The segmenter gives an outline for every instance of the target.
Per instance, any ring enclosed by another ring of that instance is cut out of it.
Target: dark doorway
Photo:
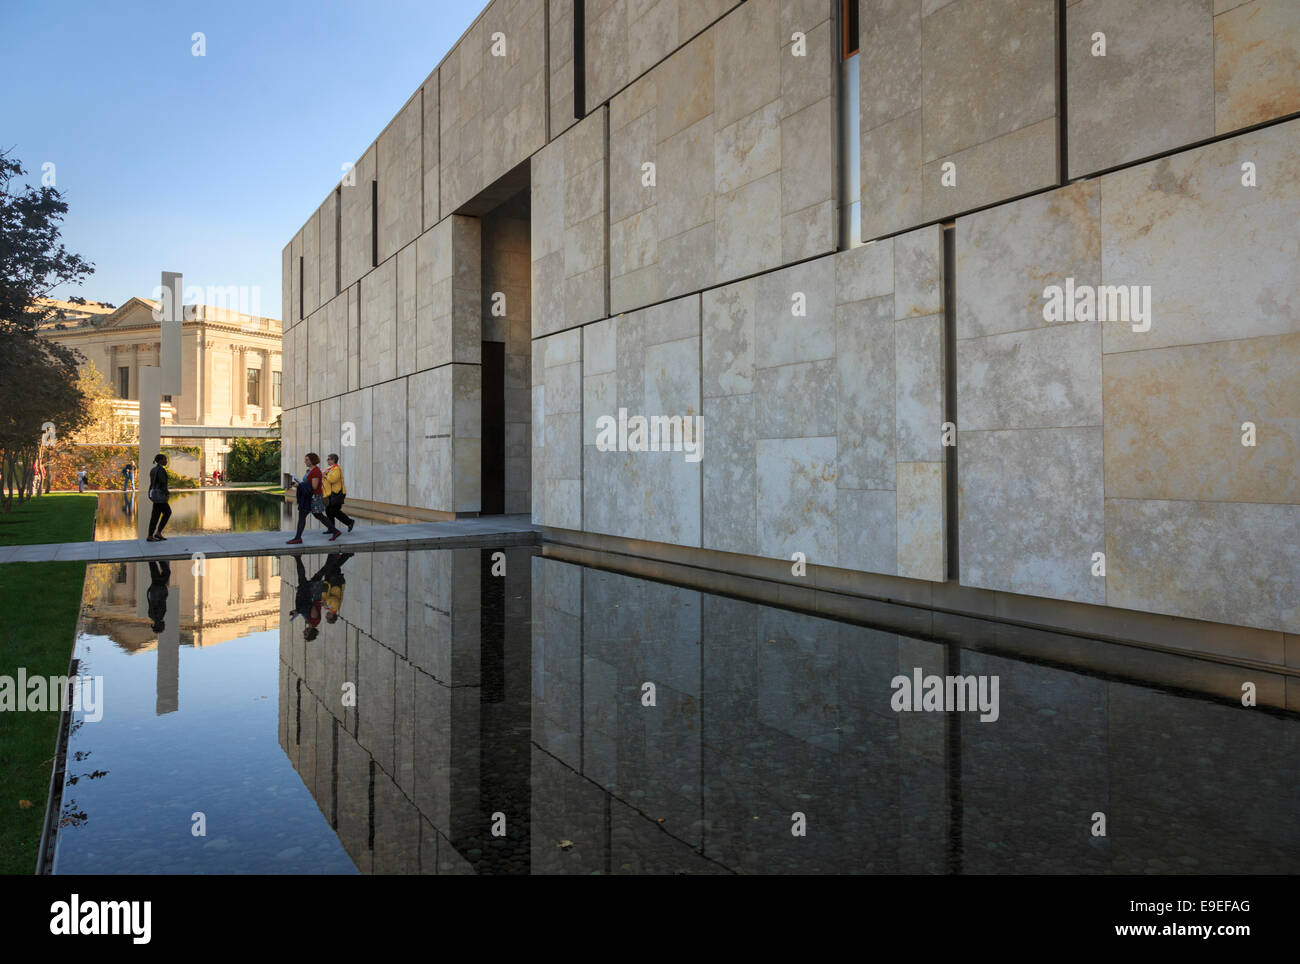
[[[484,341],[482,345],[482,387],[481,515],[504,514],[505,507],[505,343]]]

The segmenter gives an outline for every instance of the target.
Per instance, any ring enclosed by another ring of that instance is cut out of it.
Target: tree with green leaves
[[[79,365],[84,359],[74,349],[39,337],[38,330],[55,309],[39,302],[61,284],[83,282],[93,271],[93,265],[76,254],[70,253],[59,240],[61,223],[69,208],[61,192],[49,185],[35,188],[21,180],[26,173],[19,160],[0,150],[0,511],[9,511],[15,499],[22,503],[31,489],[41,446],[82,431],[89,417],[79,379]]]

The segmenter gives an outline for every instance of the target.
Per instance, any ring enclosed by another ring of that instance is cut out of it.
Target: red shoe
[[[294,539],[288,540],[286,544],[291,544],[289,545],[298,544],[302,544],[302,538],[295,538]]]
[[[339,538],[342,533],[336,530],[329,538],[329,541],[334,541]]]

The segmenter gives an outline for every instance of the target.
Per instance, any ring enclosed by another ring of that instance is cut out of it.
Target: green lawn
[[[18,667],[25,667],[28,675],[61,676],[67,673],[79,613],[86,567],[85,563],[0,563],[0,675],[16,677]],[[58,729],[59,713],[6,712],[0,727],[0,874],[29,874],[34,871]],[[88,541],[92,536],[96,496],[73,494],[49,494],[0,516],[0,546],[68,541]],[[24,808],[20,801],[29,801],[32,806]]]

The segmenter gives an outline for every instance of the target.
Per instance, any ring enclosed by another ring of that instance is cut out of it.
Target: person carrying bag
[[[301,480],[290,477],[297,486],[297,500],[299,513],[296,533],[293,539],[288,540],[287,544],[301,544],[307,516],[309,512],[326,526],[327,533],[334,539],[341,534],[335,525],[325,514],[325,506],[323,494],[323,476],[319,466],[320,459],[318,454],[310,452],[305,456],[304,463],[308,471]]]
[[[339,458],[337,454],[331,453],[326,457],[329,467],[324,477],[325,511],[331,522],[334,533],[330,538],[332,542],[341,534],[338,530],[338,522],[342,521],[351,533],[356,521],[343,512],[342,508],[346,495],[346,490],[342,470],[338,464]]]
[[[166,541],[161,532],[172,514],[169,504],[169,494],[168,481],[165,467],[168,461],[167,457],[161,453],[155,456],[153,467],[150,470],[148,496],[152,506],[146,542]]]

